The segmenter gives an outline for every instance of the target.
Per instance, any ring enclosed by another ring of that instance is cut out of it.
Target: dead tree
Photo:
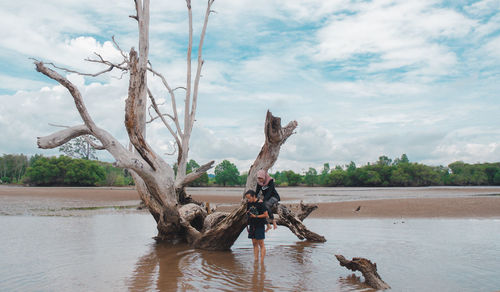
[[[365,283],[370,286],[376,289],[384,290],[386,289],[390,289],[389,285],[383,281],[377,271],[377,267],[376,263],[373,263],[369,260],[364,258],[354,257],[351,261],[347,260],[344,256],[340,255],[335,255],[341,266],[343,266],[352,271],[360,271],[365,279]]]
[[[193,26],[191,0],[186,0],[189,23],[189,34],[187,54],[187,67],[183,121],[181,127],[181,116],[177,113],[176,97],[165,76],[154,70],[149,59],[149,0],[134,0],[136,15],[129,16],[138,22],[139,38],[138,52],[132,47],[128,54],[121,49],[113,37],[113,42],[123,57],[122,63],[112,63],[96,53],[96,58],[86,60],[104,65],[106,69],[93,74],[80,72],[35,60],[36,70],[64,86],[72,96],[84,124],[75,125],[47,136],[38,138],[38,146],[43,149],[56,148],[74,138],[86,135],[94,136],[98,142],[91,146],[97,149],[108,151],[114,158],[117,166],[129,169],[132,174],[140,197],[156,221],[158,232],[157,240],[187,241],[196,247],[210,249],[229,249],[245,226],[246,219],[244,203],[231,214],[217,213],[207,214],[205,209],[195,203],[186,195],[185,187],[213,166],[214,161],[210,161],[193,172],[186,174],[190,139],[196,115],[199,85],[203,63],[202,50],[209,17],[214,0],[208,0],[198,47],[196,72],[192,81],[191,60],[193,41]],[[78,88],[55,70],[94,77],[114,70],[118,70],[129,75],[129,85],[124,119],[129,141],[128,147],[123,145],[108,132],[96,124],[89,113]],[[295,121],[282,128],[280,118],[273,117],[268,111],[265,128],[266,140],[255,162],[250,169],[246,189],[255,188],[256,172],[260,169],[268,169],[275,163],[282,145],[293,132],[297,125]],[[162,122],[176,142],[178,168],[176,177],[172,167],[153,150],[146,138],[148,104],[155,114],[151,116],[150,122],[157,120]],[[281,220],[299,237],[317,241],[325,241],[322,237],[306,229],[299,218],[282,206],[277,210]],[[170,111],[163,113],[148,86],[149,77],[160,79],[170,97]]]

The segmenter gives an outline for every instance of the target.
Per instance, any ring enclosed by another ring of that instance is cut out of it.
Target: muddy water
[[[154,221],[149,214],[114,214],[70,217],[0,216],[0,291],[251,291],[369,291],[360,283],[359,274],[354,275],[336,262],[333,254],[342,254],[347,257],[362,256],[375,261],[384,280],[392,286],[394,291],[496,291],[500,289],[500,219],[408,219],[404,221],[387,219],[307,219],[306,222],[311,229],[324,235],[329,241],[323,244],[312,244],[298,241],[288,230],[281,228],[268,234],[266,241],[268,253],[264,264],[254,262],[250,243],[244,232],[229,252],[210,252],[194,250],[186,246],[157,245],[151,238],[155,233]]]

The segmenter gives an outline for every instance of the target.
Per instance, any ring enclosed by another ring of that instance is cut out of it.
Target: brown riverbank
[[[477,196],[479,197],[455,198],[419,198],[372,200],[326,203],[320,204],[318,209],[310,217],[356,218],[436,218],[440,217],[447,218],[487,218],[500,217],[500,196]]]
[[[371,199],[360,199],[337,202],[316,202],[319,208],[311,214],[312,218],[405,218],[413,217],[432,218],[442,217],[471,218],[485,218],[500,217],[500,195],[476,194],[472,191],[470,196],[457,195],[457,198],[452,196],[433,198],[426,197],[418,198],[388,198],[378,199],[378,195]],[[9,187],[1,186],[0,191],[0,200],[6,203],[13,202],[17,204],[28,201],[31,206],[36,205],[37,201],[43,202],[44,206],[59,208],[90,206],[109,206],[138,204],[139,200],[136,191],[132,188],[78,188],[56,187]],[[228,211],[234,208],[240,201],[239,191],[232,191],[222,190],[219,196],[216,191],[206,192],[193,191],[193,198],[199,201],[209,202],[214,206],[218,206],[219,210]],[[461,194],[465,190],[460,190]]]

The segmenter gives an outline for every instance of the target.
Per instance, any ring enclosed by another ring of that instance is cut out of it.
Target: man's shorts
[[[248,226],[248,238],[253,239],[260,240],[265,239],[265,227],[263,226],[250,226],[252,225]]]

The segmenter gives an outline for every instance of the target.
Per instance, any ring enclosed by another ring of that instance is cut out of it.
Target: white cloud
[[[481,0],[464,7],[465,11],[476,16],[482,16],[493,13],[499,10],[500,8],[500,1],[498,0]]]
[[[496,33],[500,28],[499,1],[486,0],[464,7],[465,13],[437,1],[350,1],[292,0],[283,2],[217,0],[214,5],[217,14],[211,15],[204,53],[205,62],[201,82],[197,118],[191,144],[190,157],[201,163],[213,160],[231,159],[241,171],[246,171],[262,147],[265,112],[268,108],[283,120],[298,119],[298,131],[284,145],[274,170],[318,168],[325,162],[344,164],[352,160],[359,164],[374,161],[383,154],[393,158],[407,152],[411,160],[434,164],[446,164],[459,159],[471,161],[498,160],[498,133],[487,127],[499,124],[498,74],[500,46]],[[96,51],[113,60],[120,61],[120,54],[108,40],[114,34],[125,51],[136,44],[136,23],[128,17],[133,11],[133,1],[105,2],[94,0],[82,2],[77,0],[36,2],[23,0],[5,3],[0,13],[1,39],[0,59],[34,69],[27,57],[34,57],[86,72],[95,72],[102,68],[82,61]],[[65,89],[42,76],[38,79],[15,66],[19,72],[10,75],[8,68],[2,68],[0,79],[3,89],[21,91],[0,97],[0,153],[36,153],[35,137],[57,131],[47,123],[71,125],[81,123],[71,98]],[[172,88],[185,85],[185,52],[187,28],[185,1],[152,3],[150,60],[157,70],[165,74]],[[79,85],[90,112],[99,126],[107,129],[121,141],[127,141],[123,125],[124,106],[128,81],[105,77],[96,80],[70,75],[70,79]],[[160,122],[148,126],[148,137],[159,154],[170,152],[172,138]],[[170,99],[159,80],[150,75],[150,87],[159,101],[166,101],[165,110],[170,106]],[[206,1],[194,2],[195,34],[199,32]],[[183,114],[183,90],[176,90],[178,113]],[[468,134],[462,129],[474,129]]]
[[[391,1],[374,1],[367,4],[363,3],[359,12],[352,15],[332,16],[328,24],[319,30],[317,36],[319,43],[317,49],[316,59],[321,61],[342,60],[348,60],[356,57],[369,58],[370,62],[367,71],[377,71],[395,69],[407,69],[415,75],[424,75],[428,77],[448,75],[457,62],[454,52],[440,43],[437,39],[445,38],[464,37],[476,23],[451,9],[435,8],[435,1],[407,1],[403,2]]]
[[[495,59],[500,60],[500,36],[498,36],[490,40],[483,46],[482,51],[482,52],[486,53],[488,57],[497,58]]]
[[[22,78],[14,77],[2,74],[0,74],[0,80],[1,88],[4,89],[15,91],[20,90],[31,90],[38,89],[44,86],[47,86],[48,84],[44,82]]]

